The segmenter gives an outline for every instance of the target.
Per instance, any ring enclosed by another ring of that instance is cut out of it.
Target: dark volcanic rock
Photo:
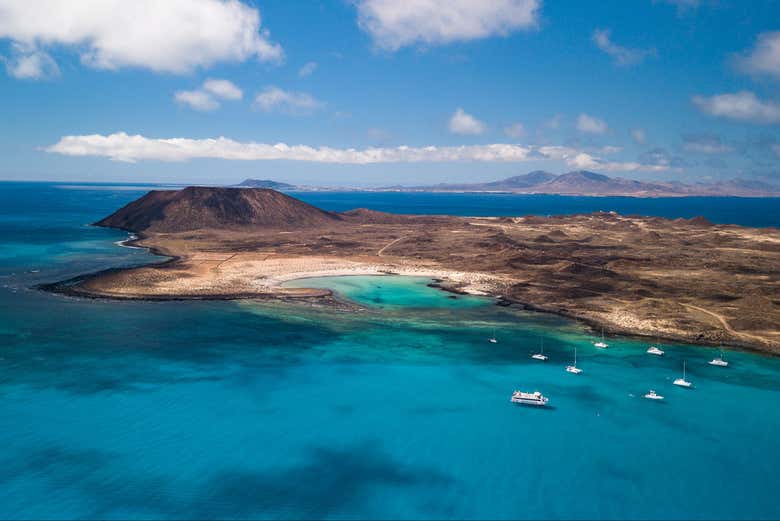
[[[148,230],[159,232],[177,232],[200,229],[221,229],[242,228],[254,226],[272,228],[296,228],[327,225],[342,221],[339,214],[324,211],[304,202],[273,190],[248,188],[189,187],[179,191],[152,191],[95,224],[99,226],[117,228],[137,232]]]

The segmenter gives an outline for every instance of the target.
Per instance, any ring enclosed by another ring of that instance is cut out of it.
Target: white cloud
[[[228,80],[211,78],[206,80],[198,90],[186,91],[177,91],[174,96],[176,102],[186,105],[196,110],[205,111],[209,111],[217,109],[220,105],[219,101],[216,98],[231,100],[237,100],[243,98],[243,93],[241,89]]]
[[[204,81],[202,88],[203,90],[217,97],[228,100],[240,100],[243,96],[242,90],[229,80],[211,78]]]
[[[56,63],[49,54],[32,46],[18,43],[13,43],[11,47],[13,55],[9,58],[0,57],[0,61],[4,61],[6,65],[6,69],[8,74],[18,79],[35,80],[47,79],[59,76],[60,72],[59,68]]]
[[[780,31],[763,33],[758,36],[755,46],[750,52],[735,57],[737,67],[747,73],[757,75],[766,75],[774,78],[780,80]]]
[[[631,136],[635,143],[643,145],[647,142],[646,132],[641,128],[631,129]]]
[[[395,51],[402,47],[415,44],[434,45],[485,38],[496,35],[503,36],[517,30],[534,28],[538,25],[541,0],[403,0],[356,0],[359,27],[370,34],[377,46],[386,50]]]
[[[583,113],[578,116],[577,123],[577,128],[580,132],[594,134],[602,134],[606,133],[608,129],[608,125],[602,120],[584,113]]]
[[[526,134],[526,130],[524,126],[521,122],[517,122],[510,125],[504,129],[504,133],[508,136],[517,139],[524,137]]]
[[[449,120],[448,127],[451,133],[463,135],[478,135],[483,133],[486,129],[485,124],[466,112],[462,108],[458,108]]]
[[[722,141],[718,136],[712,135],[700,135],[696,136],[688,136],[684,138],[683,149],[688,152],[707,154],[721,154],[731,152],[735,149],[731,146],[722,142]]]
[[[217,109],[219,107],[219,103],[212,96],[205,92],[197,90],[195,91],[177,91],[174,96],[176,102],[184,105],[188,105],[191,108],[202,111],[209,111]]]
[[[319,108],[322,104],[310,95],[306,93],[286,91],[274,86],[269,86],[256,95],[253,105],[256,108],[265,112],[270,112],[276,110],[293,114],[306,113],[310,112]]]
[[[669,166],[661,165],[645,164],[637,162],[616,162],[606,161],[584,152],[580,152],[566,163],[571,167],[583,170],[597,170],[603,172],[649,171],[660,171],[669,170]]]
[[[597,47],[611,57],[617,65],[626,66],[633,65],[641,62],[647,57],[655,54],[655,50],[641,49],[635,49],[621,46],[615,43],[611,39],[611,31],[608,29],[596,29],[593,33],[592,38]]]
[[[122,0],[1,0],[0,5],[0,36],[18,44],[42,50],[54,46],[67,48],[79,53],[82,63],[95,68],[113,70],[125,67],[140,67],[159,72],[184,73],[219,62],[238,62],[253,58],[263,61],[278,61],[284,57],[280,45],[270,42],[268,31],[261,29],[260,11],[237,0],[136,0],[129,2]]]
[[[314,73],[318,67],[318,63],[311,61],[313,62],[308,62],[301,67],[298,72],[299,77],[307,77]]]
[[[64,136],[55,144],[46,148],[47,152],[73,156],[90,156],[105,157],[118,161],[133,162],[141,160],[153,160],[173,162],[207,158],[214,159],[258,161],[267,160],[281,160],[344,164],[445,162],[496,162],[561,161],[571,168],[596,168],[606,171],[666,170],[666,166],[631,163],[610,162],[570,147],[558,146],[527,146],[512,144],[498,144],[445,147],[430,146],[422,147],[373,147],[360,150],[351,148],[313,147],[304,145],[270,144],[250,142],[244,143],[221,137],[214,139],[197,139],[181,138],[157,139],[121,132],[109,135],[86,135]]]
[[[780,104],[772,101],[762,101],[753,93],[749,91],[741,91],[739,92],[715,95],[710,97],[696,96],[692,98],[693,103],[702,111],[713,116],[739,121],[761,124],[773,124],[780,123]]]

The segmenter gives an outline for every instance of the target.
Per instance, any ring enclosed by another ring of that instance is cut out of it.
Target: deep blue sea
[[[713,348],[667,344],[665,358],[645,355],[646,343],[628,338],[608,338],[609,350],[595,350],[591,333],[578,324],[552,316],[498,307],[488,298],[453,296],[428,287],[425,278],[359,277],[309,280],[308,284],[330,287],[367,307],[360,313],[256,302],[125,302],[68,298],[31,289],[36,285],[100,269],[159,260],[144,251],[117,246],[127,234],[86,226],[142,194],[149,187],[0,183],[0,518],[404,518],[767,519],[780,517],[777,489],[780,484],[780,359],[727,351],[728,369],[706,365],[717,353]],[[600,209],[685,217],[702,214],[714,221],[773,226],[780,224],[777,206],[763,200],[722,199],[648,200],[422,194],[301,194],[305,199],[330,209],[365,206],[383,210],[471,215],[580,212]],[[509,404],[513,389],[544,391],[552,405],[546,411]],[[670,384],[681,372],[684,359],[696,389],[686,390]],[[581,376],[564,372],[576,346]],[[543,342],[550,360],[543,364],[528,357]],[[651,388],[667,397],[660,403],[641,398]],[[498,344],[486,342],[495,333]]]

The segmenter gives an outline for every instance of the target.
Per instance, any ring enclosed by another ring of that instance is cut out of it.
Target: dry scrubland
[[[672,220],[601,213],[563,217],[479,218],[404,216],[362,210],[330,214],[272,190],[191,188],[179,192],[153,192],[97,224],[140,233],[139,244],[176,259],[162,265],[108,272],[89,277],[67,290],[85,295],[127,298],[323,298],[328,291],[280,288],[283,281],[312,276],[387,273],[422,275],[443,279],[445,287],[455,290],[494,295],[516,304],[580,319],[607,331],[715,344],[721,343],[780,353],[780,231],[711,224],[702,219]]]

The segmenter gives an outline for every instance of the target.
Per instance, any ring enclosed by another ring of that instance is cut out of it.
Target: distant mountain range
[[[496,181],[479,183],[444,183],[432,185],[408,186],[398,185],[372,189],[364,189],[360,191],[427,192],[487,192],[595,196],[669,197],[690,196],[780,197],[780,187],[756,180],[743,180],[737,179],[707,183],[703,182],[688,184],[677,181],[656,181],[648,182],[616,177],[611,177],[593,172],[581,170],[558,175],[543,171],[536,171]],[[308,186],[298,186],[270,180],[246,179],[236,187],[267,188],[283,191],[313,191],[346,190],[343,188],[333,189]]]
[[[492,182],[460,184],[442,184],[423,186],[396,186],[381,188],[385,191],[467,192],[501,192],[535,194],[582,195],[589,196],[623,196],[646,197],[675,196],[780,196],[780,187],[753,180],[733,180],[708,183],[685,184],[680,182],[646,182],[617,177],[610,177],[602,174],[581,170],[558,175],[542,171],[537,171]]]

